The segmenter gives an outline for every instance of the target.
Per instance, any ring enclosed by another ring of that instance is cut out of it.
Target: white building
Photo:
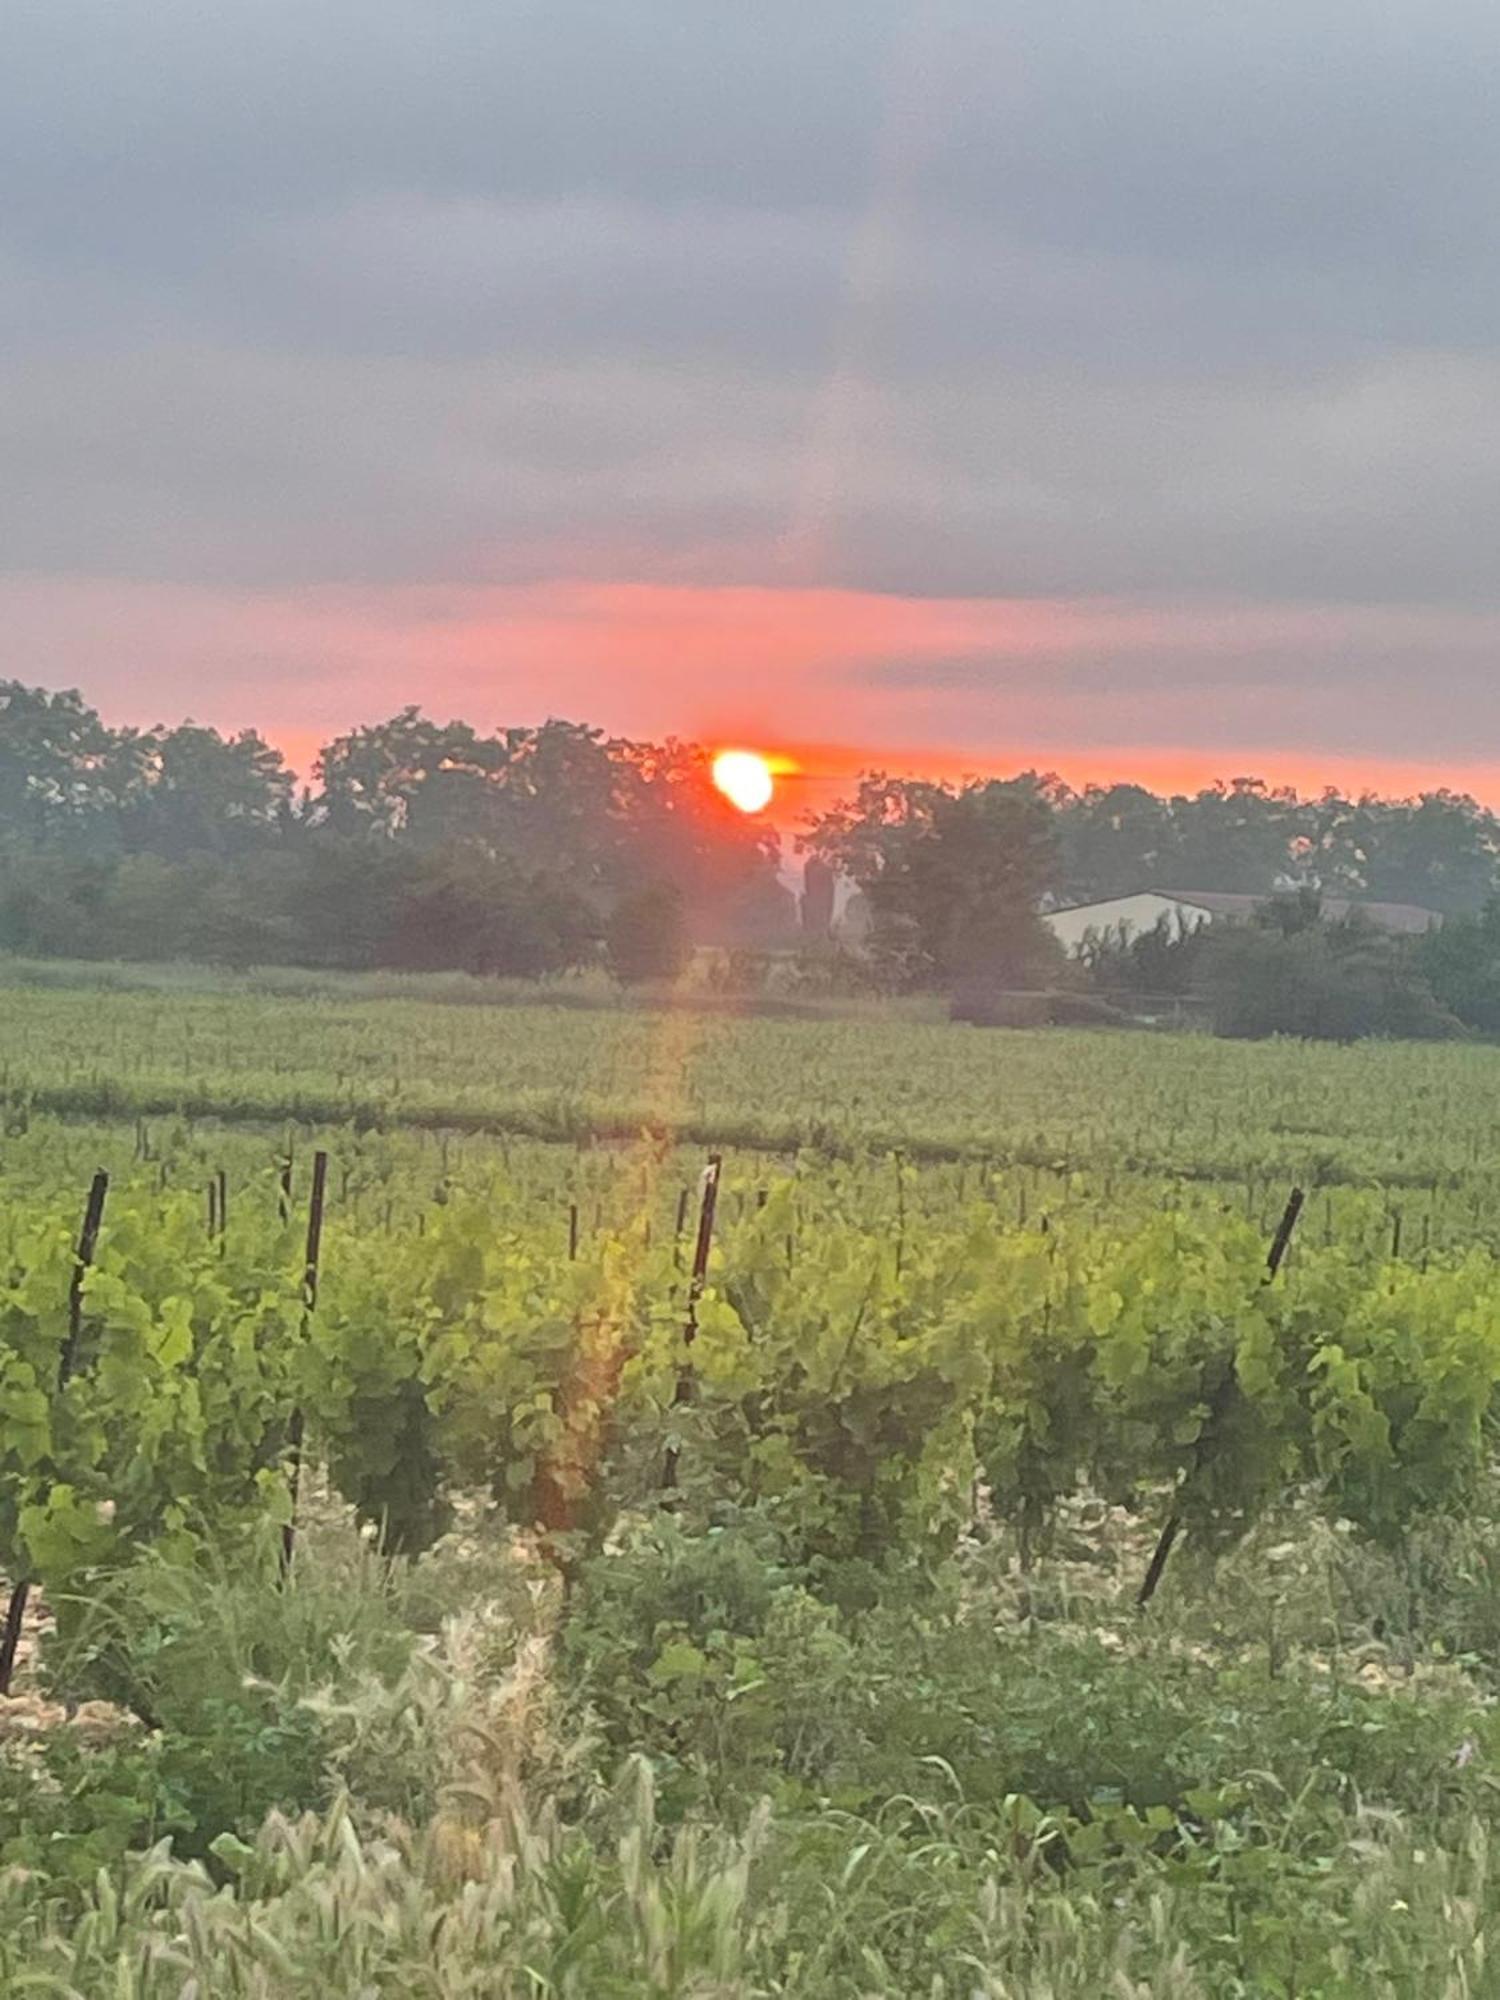
[[[1268,897],[1224,892],[1171,892],[1147,890],[1044,913],[1044,920],[1068,952],[1075,955],[1089,940],[1128,940],[1150,932],[1165,918],[1172,935],[1181,935],[1215,921],[1248,919]],[[1356,910],[1371,923],[1383,929],[1408,934],[1421,934],[1442,921],[1435,913],[1417,906],[1327,898],[1322,903],[1323,916],[1337,920]]]
[[[1077,952],[1090,940],[1112,939],[1127,942],[1132,938],[1151,932],[1165,919],[1173,935],[1184,934],[1212,921],[1213,913],[1201,904],[1159,891],[1144,891],[1047,913],[1043,919],[1070,955]]]

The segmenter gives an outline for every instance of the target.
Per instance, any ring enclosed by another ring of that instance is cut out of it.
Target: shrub
[[[659,882],[624,896],[610,915],[606,935],[607,960],[611,973],[623,985],[640,985],[658,980],[669,981],[682,974],[690,954],[684,900],[674,885]]]
[[[69,1615],[44,1651],[42,1670],[47,1693],[67,1703],[107,1701],[137,1719],[152,1735],[128,1740],[101,1763],[85,1757],[64,1732],[45,1748],[45,1770],[77,1812],[62,1828],[86,1833],[90,1815],[97,1814],[123,1848],[173,1833],[180,1852],[203,1855],[221,1832],[249,1833],[273,1809],[296,1812],[327,1805],[336,1732],[307,1700],[330,1683],[395,1682],[410,1663],[416,1639],[401,1621],[383,1570],[372,1559],[343,1573],[311,1558],[282,1583],[273,1559],[258,1568],[183,1567],[151,1552],[123,1571],[95,1578],[89,1597],[67,1607]],[[37,1806],[34,1801],[14,1819],[0,1822],[0,1846],[13,1847]],[[404,1775],[393,1774],[392,1804],[410,1805]]]
[[[1266,924],[1238,927],[1220,934],[1205,957],[1204,986],[1217,1035],[1250,1039],[1278,1034],[1346,1042],[1372,1035],[1419,1039],[1443,1038],[1458,1032],[1458,1023],[1438,1005],[1410,953],[1400,941],[1354,921],[1284,933]]]

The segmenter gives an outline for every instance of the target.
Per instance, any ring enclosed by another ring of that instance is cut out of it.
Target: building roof
[[[1159,889],[1153,886],[1120,893],[1083,903],[1060,906],[1044,913],[1048,918],[1075,916],[1092,911],[1104,912],[1123,904],[1149,899],[1203,911],[1208,915],[1232,919],[1247,919],[1274,898],[1276,891],[1261,895],[1237,892]],[[1441,913],[1417,905],[1324,896],[1321,903],[1323,914],[1336,921],[1356,912],[1381,929],[1404,934],[1421,934],[1442,923]]]
[[[1324,916],[1337,921],[1355,912],[1383,930],[1408,934],[1421,934],[1441,923],[1440,914],[1424,907],[1408,904],[1324,896],[1320,902]],[[1231,918],[1247,918],[1275,897],[1271,895],[1207,891],[1163,891],[1158,892],[1172,901],[1203,909],[1213,915]]]

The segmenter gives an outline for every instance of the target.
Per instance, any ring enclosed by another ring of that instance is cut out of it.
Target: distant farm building
[[[1225,892],[1161,892],[1148,890],[1044,913],[1044,920],[1068,953],[1077,953],[1088,941],[1109,938],[1125,941],[1151,932],[1163,921],[1174,935],[1186,934],[1214,921],[1244,921],[1265,903],[1269,897]],[[1321,907],[1326,917],[1339,920],[1354,911],[1382,930],[1417,936],[1441,923],[1438,914],[1417,905],[1324,898]]]

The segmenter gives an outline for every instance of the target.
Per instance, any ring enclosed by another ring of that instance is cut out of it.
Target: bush
[[[864,1812],[893,1797],[994,1809],[1019,1794],[1039,1810],[1089,1822],[1126,1807],[1188,1828],[1211,1812],[1274,1815],[1300,1796],[1309,1818],[1366,1804],[1405,1810],[1477,1806],[1490,1780],[1454,1766],[1454,1749],[1475,1726],[1474,1703],[1460,1692],[1412,1699],[1331,1677],[1195,1657],[1149,1631],[1123,1640],[1108,1631],[996,1629],[992,1619],[964,1612],[945,1587],[915,1597],[895,1589],[873,1611],[849,1619],[818,1599],[744,1526],[693,1538],[664,1522],[585,1568],[562,1654],[571,1685],[619,1754],[644,1750],[662,1773],[664,1810],[743,1810],[765,1791],[785,1807],[825,1798]]]
[[[979,987],[967,987],[955,993],[950,1005],[950,1020],[988,1027],[1023,1028],[1045,1026],[1092,1026],[1133,1027],[1139,1025],[1130,1014],[1103,999],[1087,994],[1064,991],[1032,993],[1001,992]]]
[[[1254,924],[1224,932],[1214,939],[1205,957],[1204,986],[1215,1033],[1225,1037],[1256,1038],[1278,1034],[1345,1042],[1372,1035],[1417,1039],[1445,1038],[1459,1032],[1459,1023],[1438,1004],[1404,942],[1353,920],[1285,932],[1269,925]]]
[[[660,882],[627,895],[617,904],[609,920],[606,933],[607,960],[611,973],[624,986],[677,979],[685,968],[691,953],[683,896],[673,885]]]
[[[402,1623],[381,1570],[371,1559],[342,1573],[311,1559],[283,1585],[273,1558],[258,1569],[186,1568],[150,1553],[122,1572],[97,1578],[88,1599],[74,1603],[44,1651],[41,1674],[49,1695],[68,1704],[105,1701],[135,1718],[151,1735],[125,1737],[105,1755],[86,1754],[66,1731],[52,1737],[43,1749],[44,1791],[0,1796],[0,1852],[21,1859],[43,1825],[49,1840],[75,1838],[85,1856],[98,1851],[99,1841],[85,1838],[96,1819],[104,1842],[119,1851],[172,1834],[181,1853],[203,1856],[220,1833],[250,1834],[272,1809],[294,1813],[328,1804],[336,1733],[308,1701],[329,1683],[396,1682],[411,1662],[416,1639]],[[411,1805],[407,1778],[393,1770],[391,1805]]]
[[[1418,939],[1415,950],[1416,961],[1439,1003],[1467,1026],[1486,1036],[1500,1036],[1500,898],[1491,896],[1480,915],[1453,916]]]

